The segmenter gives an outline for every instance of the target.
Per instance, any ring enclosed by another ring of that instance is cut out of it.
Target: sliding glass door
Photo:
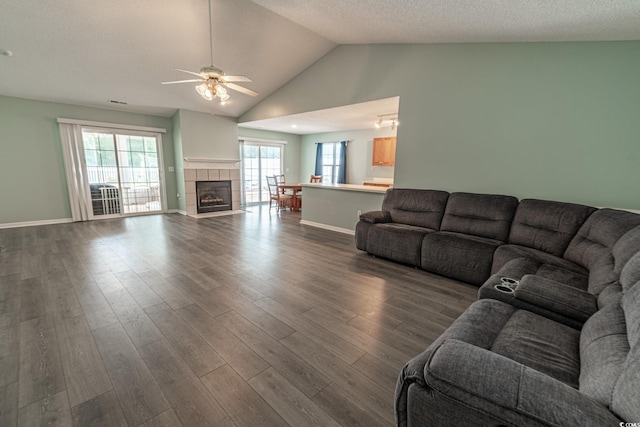
[[[278,175],[282,174],[283,159],[283,145],[245,141],[241,141],[242,173],[243,204],[255,204],[269,201],[269,194],[266,179],[266,175]]]
[[[82,132],[86,175],[88,179],[91,203],[89,210],[92,217],[116,216],[146,213],[162,212],[164,203],[162,196],[164,194],[161,177],[159,141],[157,136],[152,134],[141,134],[121,133],[113,131],[83,128]]]

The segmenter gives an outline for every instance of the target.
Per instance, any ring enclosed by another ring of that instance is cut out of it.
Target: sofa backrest
[[[519,200],[512,196],[468,193],[451,193],[448,199],[440,230],[462,233],[506,242],[513,217]]]
[[[630,212],[611,209],[600,209],[592,213],[579,230],[576,235],[571,241],[564,254],[564,258],[590,270],[593,265],[601,258],[610,252],[615,244],[626,232],[640,224],[640,215]]]
[[[428,228],[435,230],[439,230],[449,193],[445,191],[433,190],[403,189],[392,188],[387,191],[383,200],[382,206],[382,210],[390,213],[392,222]]]
[[[621,302],[625,317],[628,341],[630,349],[619,377],[613,390],[610,408],[620,417],[629,422],[635,422],[640,419],[640,298],[640,251],[627,262],[621,274],[621,282],[624,282],[623,286],[624,292]]]
[[[581,369],[579,381],[580,391],[593,398],[603,405],[610,407],[615,414],[628,422],[640,419],[640,346],[640,252],[637,252],[624,266],[621,274],[622,292],[616,294],[615,301],[607,304],[586,321],[582,329],[580,340],[580,353]]]
[[[620,275],[623,268],[636,253],[640,251],[640,225],[639,225],[626,232],[615,244],[612,249],[612,253],[614,260],[614,272]]]
[[[532,199],[522,199],[519,204],[514,217],[509,236],[509,243],[533,248],[561,257],[572,239],[589,216],[594,212],[597,208],[583,205],[552,201]]]

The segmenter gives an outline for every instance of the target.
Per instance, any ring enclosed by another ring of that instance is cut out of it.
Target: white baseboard
[[[173,213],[177,213],[183,215],[187,215],[186,211],[185,211],[178,209],[170,209],[166,212],[171,214]]]
[[[197,219],[224,216],[239,214],[243,214],[247,211],[243,210],[224,210],[226,211],[222,211],[207,213],[205,213],[193,215],[187,215],[189,216]]]
[[[310,221],[304,220],[300,220],[300,224],[328,230],[345,234],[354,235],[355,235],[355,231],[353,230],[348,229],[329,225]]]
[[[35,221],[18,222],[10,223],[4,223],[0,224],[0,229],[12,228],[25,227],[35,226],[56,224],[69,223],[73,222],[72,218],[62,218],[60,219],[43,220]]]

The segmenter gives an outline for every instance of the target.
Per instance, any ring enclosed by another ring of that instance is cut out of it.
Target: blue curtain
[[[322,159],[323,154],[322,143],[317,143],[316,152],[315,173],[316,176],[321,176],[323,171],[323,157]]]
[[[338,169],[337,178],[337,183],[342,184],[346,184],[346,176],[347,154],[347,141],[341,141],[340,144],[340,161]]]

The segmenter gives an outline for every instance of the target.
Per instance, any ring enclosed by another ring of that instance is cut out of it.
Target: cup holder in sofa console
[[[519,283],[519,280],[507,277],[501,277],[501,281],[500,284],[493,285],[495,289],[501,292],[508,293],[513,293],[517,287]]]

